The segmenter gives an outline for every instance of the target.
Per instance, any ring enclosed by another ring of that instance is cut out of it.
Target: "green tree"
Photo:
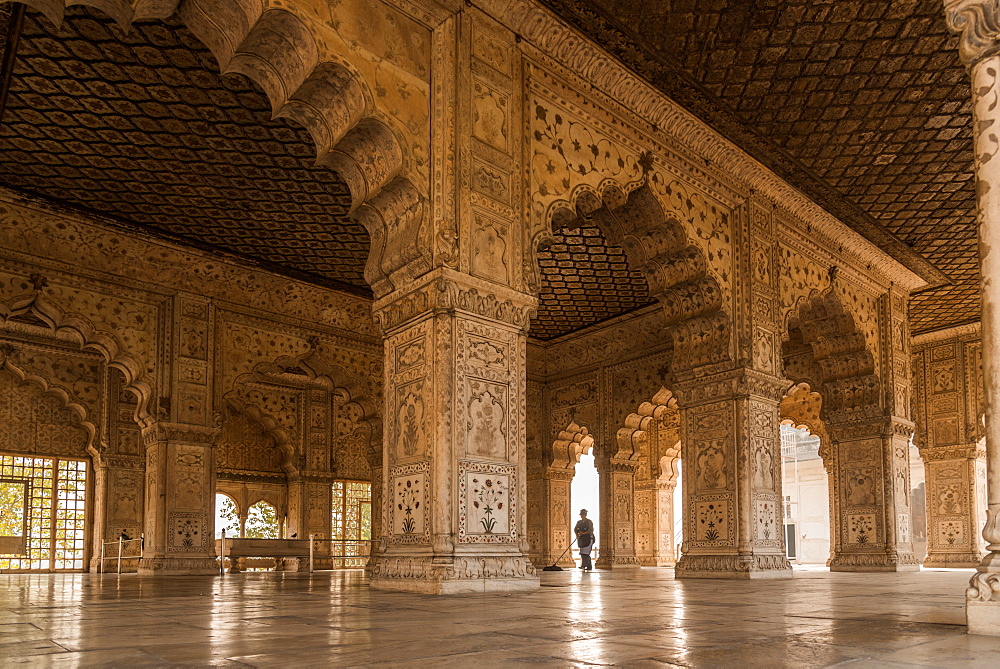
[[[234,500],[226,495],[220,493],[216,495],[216,532],[217,536],[221,536],[222,529],[225,529],[227,538],[240,537],[239,513]]]
[[[26,497],[27,487],[25,483],[16,481],[0,481],[0,536],[24,536],[24,519],[26,511]]]
[[[279,524],[275,507],[263,501],[259,501],[250,507],[247,518],[245,528],[245,536],[248,538],[263,538],[274,539],[278,538],[279,532]]]

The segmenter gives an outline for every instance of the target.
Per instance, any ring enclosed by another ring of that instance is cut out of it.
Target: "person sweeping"
[[[594,527],[593,522],[587,518],[587,510],[583,508],[580,512],[581,519],[576,524],[574,530],[576,535],[581,557],[581,570],[588,571],[592,571],[591,552],[595,542]]]

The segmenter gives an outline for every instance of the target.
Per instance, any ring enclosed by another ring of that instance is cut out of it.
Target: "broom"
[[[574,543],[578,540],[575,538],[567,548],[552,565],[544,567],[542,571],[563,571],[563,568],[556,565],[565,555],[572,547]]]

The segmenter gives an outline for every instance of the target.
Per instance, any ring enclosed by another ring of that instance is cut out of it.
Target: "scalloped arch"
[[[312,25],[312,19],[305,19],[287,6],[272,6],[264,0],[88,0],[25,0],[25,4],[39,11],[59,26],[69,6],[82,5],[102,10],[124,27],[139,19],[164,19],[176,12],[184,24],[213,53],[223,73],[240,73],[255,82],[268,96],[274,116],[293,120],[309,131],[316,148],[317,163],[335,170],[347,184],[352,199],[351,214],[369,232],[372,242],[364,277],[378,296],[386,293],[431,266],[426,236],[426,205],[413,177],[418,163],[405,150],[406,123],[376,106],[369,82],[342,52],[347,45],[328,43]]]
[[[65,333],[75,337],[84,349],[96,351],[104,357],[107,365],[122,372],[126,381],[126,388],[134,393],[139,399],[135,417],[141,428],[147,427],[153,420],[149,408],[155,394],[155,387],[142,361],[126,350],[124,345],[114,333],[98,329],[87,317],[67,312],[38,291],[14,296],[6,301],[0,300],[0,328],[13,317],[30,313],[51,327],[55,336]]]
[[[238,518],[242,513],[241,507],[240,505],[233,495],[224,491],[216,489],[215,494],[216,496],[221,495],[227,497],[233,504],[236,510]]]
[[[648,431],[667,411],[678,409],[677,400],[670,390],[662,386],[649,401],[639,405],[636,412],[631,413],[625,418],[624,427],[620,428],[616,435],[618,450],[615,457],[621,459],[637,459],[641,451],[640,444],[648,438]],[[677,474],[676,462],[681,458],[679,443],[670,449],[660,458],[658,478],[663,478],[670,481],[676,480]]]
[[[225,399],[226,410],[241,413],[260,425],[266,435],[273,439],[276,447],[282,455],[281,465],[286,474],[294,474],[298,471],[294,461],[295,450],[288,433],[275,418],[255,405],[245,401],[234,394]]]
[[[704,252],[691,241],[678,212],[669,211],[645,181],[621,183],[613,179],[603,179],[599,189],[587,184],[576,185],[568,198],[554,201],[546,209],[546,226],[533,236],[530,286],[537,287],[540,274],[537,251],[554,241],[554,226],[579,227],[581,220],[592,221],[604,234],[609,243],[622,248],[632,267],[645,275],[650,295],[661,303],[674,347],[674,369],[682,373],[730,360],[730,316],[725,310],[723,284],[710,267]]]
[[[93,457],[97,457],[99,453],[96,444],[98,429],[98,425],[89,415],[87,407],[75,399],[71,393],[63,387],[43,377],[33,374],[22,368],[8,358],[0,361],[0,373],[7,372],[13,375],[20,383],[32,385],[40,389],[44,395],[49,395],[54,397],[62,403],[63,407],[71,410],[78,416],[80,425],[88,434],[87,451]]]
[[[821,293],[814,290],[809,295],[798,300],[785,321],[785,336],[782,345],[783,374],[793,383],[806,384],[823,398],[821,416],[825,421],[833,419],[843,420],[852,417],[871,417],[881,413],[881,390],[879,377],[875,372],[875,359],[854,317],[841,301],[832,282],[830,287]]]
[[[559,432],[552,445],[552,467],[567,469],[574,469],[579,462],[581,455],[592,453],[595,441],[588,428],[578,425],[575,421],[571,423]]]
[[[367,433],[368,456],[370,460],[380,456],[382,447],[382,421],[379,398],[370,385],[356,375],[349,372],[340,365],[329,364],[314,355],[315,351],[311,350],[299,356],[280,356],[272,362],[262,362],[257,364],[252,372],[243,373],[235,379],[232,387],[223,394],[223,402],[238,396],[239,389],[249,382],[273,381],[274,377],[285,373],[290,369],[298,369],[304,371],[308,380],[323,386],[329,391],[342,393],[346,399],[346,404],[356,406],[360,411],[361,417],[358,421]]]

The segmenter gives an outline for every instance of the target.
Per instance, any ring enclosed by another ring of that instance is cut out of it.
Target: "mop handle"
[[[557,564],[565,555],[572,547],[575,542],[576,544],[576,542],[578,538],[577,536],[570,544],[553,564]]]

